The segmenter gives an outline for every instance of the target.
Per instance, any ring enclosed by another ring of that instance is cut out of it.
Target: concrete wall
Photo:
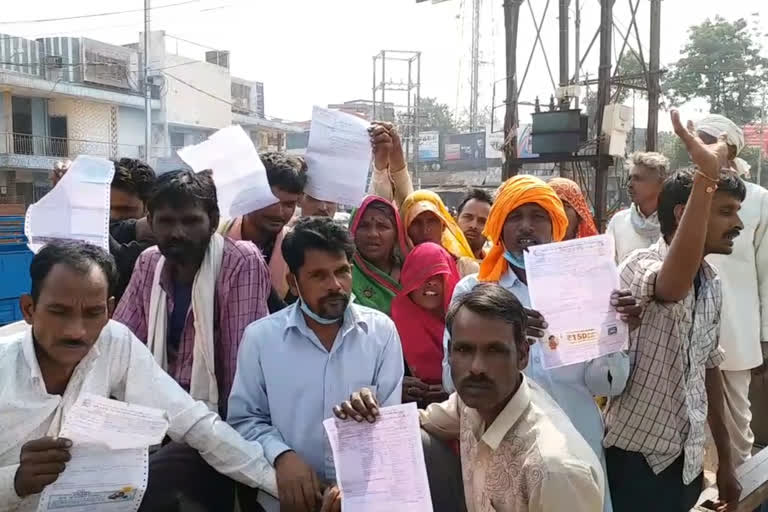
[[[112,140],[113,132],[117,127],[112,115],[112,105],[65,98],[54,98],[49,101],[48,109],[51,116],[65,116],[67,120],[68,136],[69,140],[68,147],[70,157],[75,157],[80,154],[88,154],[97,156],[110,157],[116,156],[112,148],[116,141]]]
[[[230,125],[232,120],[231,105],[231,85],[229,71],[219,66],[179,56],[167,54],[165,60],[165,66],[169,68],[166,74],[166,95],[167,119],[169,123],[173,123],[219,129]],[[195,88],[186,85],[181,81],[193,84]]]
[[[124,157],[138,158],[140,156],[138,149],[145,144],[145,137],[144,133],[145,121],[144,111],[127,107],[120,107],[118,110],[118,150],[119,156]]]

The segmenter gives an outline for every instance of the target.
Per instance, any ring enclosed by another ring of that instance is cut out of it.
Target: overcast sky
[[[371,99],[372,56],[383,49],[422,51],[421,96],[435,96],[461,113],[469,106],[469,48],[471,40],[471,0],[450,0],[435,5],[408,0],[197,0],[183,5],[152,10],[153,29],[164,29],[170,34],[215,48],[231,50],[231,69],[236,76],[265,82],[266,115],[294,120],[309,119],[313,104],[323,105],[359,98]],[[28,0],[3,3],[0,32],[31,38],[50,35],[83,36],[118,44],[136,42],[144,19],[141,12],[62,21],[34,23],[7,23],[22,20],[64,17],[143,8],[143,0]],[[729,20],[741,17],[759,21],[763,34],[768,33],[768,3],[763,0],[666,0],[662,2],[662,63],[668,64],[678,59],[689,26],[719,14]],[[481,43],[481,107],[491,104],[493,82],[504,78],[504,40],[502,0],[483,0]],[[540,49],[535,56],[520,98],[531,102],[537,94],[547,101],[553,91]],[[558,32],[557,1],[550,1],[550,10],[545,21],[542,35],[555,78],[558,72],[557,43]],[[518,56],[520,77],[535,39],[535,28],[527,5],[522,5]],[[582,0],[582,51],[586,48],[599,23],[599,0]],[[648,0],[641,0],[638,22],[646,58],[648,54]],[[630,18],[627,3],[617,0],[614,17],[621,30],[626,30]],[[597,76],[597,43],[582,72]],[[193,57],[202,57],[203,49],[181,44],[180,53]],[[705,105],[689,105],[682,112],[689,117],[700,116]],[[636,120],[641,127],[646,122],[645,105],[638,101]],[[539,17],[546,1],[532,0],[535,12]],[[153,7],[180,2],[184,0],[153,0]],[[575,0],[571,0],[571,22],[574,14]],[[669,125],[663,115],[662,128]]]

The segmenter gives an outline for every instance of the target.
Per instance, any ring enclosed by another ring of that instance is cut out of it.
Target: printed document
[[[147,487],[148,471],[148,446],[158,444],[162,441],[168,428],[165,412],[158,409],[139,406],[106,398],[85,392],[67,414],[58,436],[72,440],[71,458],[56,482],[45,487],[39,501],[38,512],[58,511],[75,512],[93,512],[105,510],[121,512],[135,512],[139,507]]]
[[[169,425],[164,411],[110,399],[90,393],[83,393],[68,413],[64,424],[58,436],[67,438],[78,444],[100,445],[115,450],[137,448],[143,448],[161,443],[167,431]]]
[[[568,241],[530,247],[524,254],[526,272],[532,308],[541,313],[548,324],[548,330],[540,342],[544,368],[554,368],[578,363],[625,349],[628,342],[628,328],[610,304],[611,292],[619,288],[619,275],[614,259],[614,239],[608,235],[600,235]]]
[[[37,512],[97,512],[101,511],[120,512],[134,512],[138,510],[147,487],[148,449],[144,448],[121,450],[106,450],[74,446],[70,451],[72,458],[67,464],[65,470],[54,483],[46,486],[40,497]]]
[[[413,403],[381,408],[379,418],[372,424],[367,422],[359,423],[351,420],[343,421],[333,418],[325,420],[324,424],[332,449],[338,485],[342,495],[342,508],[344,512],[390,512],[396,510],[412,512],[429,512],[433,511],[425,464],[417,406]]]
[[[196,172],[210,169],[216,186],[219,208],[223,216],[241,216],[277,203],[278,199],[272,194],[268,181],[265,168],[252,141],[240,126],[230,126],[216,132],[205,141],[196,145],[186,147],[178,151],[178,156],[183,160]]]
[[[115,165],[107,159],[82,155],[75,159],[71,166],[54,188],[36,203],[28,207],[25,219],[25,232],[31,251],[36,252],[45,244],[56,239],[82,240],[101,247],[106,250],[109,248],[110,191]]]
[[[372,153],[367,121],[352,115],[314,106],[308,145],[305,156],[308,170],[308,181],[304,192],[317,199],[352,206],[359,206],[365,194]]]

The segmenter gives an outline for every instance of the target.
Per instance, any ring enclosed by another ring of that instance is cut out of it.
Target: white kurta
[[[710,255],[705,259],[717,269],[722,283],[723,304],[721,315],[720,345],[725,351],[725,362],[719,366],[724,371],[737,371],[750,369],[762,365],[761,341],[768,341],[768,191],[757,185],[745,181],[747,193],[739,213],[744,225],[744,229],[734,242],[733,254],[729,255]]]
[[[616,259],[617,263],[621,263],[629,254],[638,249],[644,249],[649,247],[657,241],[657,238],[650,238],[636,231],[632,223],[631,216],[631,209],[626,209],[616,213],[611,219],[606,229],[606,234],[612,235],[615,241]]]

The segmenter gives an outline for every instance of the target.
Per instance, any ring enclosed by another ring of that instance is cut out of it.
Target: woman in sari
[[[406,259],[401,272],[401,290],[392,302],[392,316],[399,333],[406,365],[406,376],[403,382],[403,401],[417,401],[423,405],[447,398],[442,385],[443,338],[445,327],[445,317],[454,289],[460,278],[453,256],[441,246],[431,242],[425,242],[412,250]]]
[[[402,204],[400,212],[403,219],[409,249],[426,242],[432,242],[440,245],[454,257],[460,273],[462,277],[479,271],[479,265],[469,244],[463,232],[438,195],[430,190],[419,190],[410,194]]]
[[[559,177],[551,180],[548,183],[562,201],[569,224],[565,236],[563,240],[569,240],[597,235],[598,231],[595,225],[592,215],[578,184],[571,180]]]
[[[378,310],[389,315],[392,301],[401,288],[399,282],[401,266],[407,252],[404,230],[397,208],[390,202],[377,196],[367,196],[360,207],[353,215],[350,221],[350,228],[357,250],[353,258],[353,291],[356,303]]]

